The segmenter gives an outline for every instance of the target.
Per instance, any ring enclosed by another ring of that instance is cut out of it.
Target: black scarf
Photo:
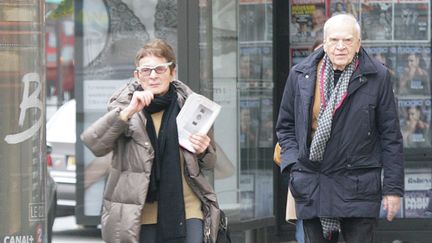
[[[144,114],[147,119],[146,129],[155,152],[147,197],[146,201],[150,202],[154,201],[158,201],[157,230],[157,242],[171,243],[184,242],[186,235],[185,212],[183,194],[178,137],[176,118],[180,110],[177,101],[177,96],[174,85],[170,84],[169,91],[164,95],[155,97],[151,104],[143,110]],[[159,134],[157,137],[151,114],[164,110]]]

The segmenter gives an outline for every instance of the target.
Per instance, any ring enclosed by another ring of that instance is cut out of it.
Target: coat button
[[[146,146],[149,146],[149,142],[144,142],[145,147]]]
[[[353,166],[351,164],[347,164],[347,167],[350,168]]]
[[[308,79],[309,77],[309,75],[305,75],[305,78]]]

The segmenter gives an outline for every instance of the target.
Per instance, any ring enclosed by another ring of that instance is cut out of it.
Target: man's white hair
[[[328,35],[328,28],[336,23],[344,23],[348,25],[352,25],[354,28],[357,34],[357,36],[360,40],[361,38],[361,29],[359,24],[354,16],[350,14],[339,14],[330,18],[325,22],[323,30],[324,34],[324,40],[326,40]]]

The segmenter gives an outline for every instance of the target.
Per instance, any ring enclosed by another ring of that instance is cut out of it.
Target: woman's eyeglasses
[[[140,74],[144,76],[150,76],[152,71],[154,70],[157,74],[162,74],[166,72],[170,65],[172,65],[172,62],[168,62],[168,63],[159,64],[152,67],[151,66],[147,66],[137,67],[136,69],[139,73]]]

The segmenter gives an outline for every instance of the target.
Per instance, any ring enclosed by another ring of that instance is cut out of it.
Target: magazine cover
[[[244,47],[240,47],[239,68],[239,76],[242,81],[261,81],[259,80],[271,81],[273,68],[272,63],[272,48],[269,46],[248,46]]]
[[[430,1],[426,0],[418,0],[414,1],[410,0],[400,0],[394,2],[394,23],[395,29],[394,34],[395,40],[407,40],[428,41],[430,38],[430,28],[429,24],[430,12]]]
[[[240,23],[239,34],[239,41],[256,41],[271,40],[271,37],[269,40],[268,26],[269,28],[268,22],[272,20],[272,15],[268,15],[268,10],[267,4],[244,4],[240,3],[239,6],[239,19]]]
[[[392,40],[392,4],[392,0],[374,0],[362,3],[361,12],[361,26],[367,26],[367,28],[362,28],[362,40],[367,41],[379,41]]]
[[[180,111],[176,118],[180,146],[194,153],[195,151],[190,140],[190,135],[198,133],[207,134],[221,110],[221,106],[209,99],[202,95],[193,93],[188,96],[184,105]]]
[[[432,216],[431,200],[432,196],[432,189],[428,190],[414,191],[406,191],[404,196],[405,212],[405,218],[431,218]]]
[[[418,97],[430,97],[431,93],[430,68],[430,51],[431,53],[430,47],[422,46],[399,46],[397,49],[397,74],[399,78],[398,82],[397,93],[399,97],[407,97],[411,96]]]
[[[299,63],[311,53],[311,49],[309,48],[290,48],[290,65],[291,67]]]
[[[365,47],[365,50],[371,55],[386,66],[389,70],[392,75],[396,75],[396,65],[397,49],[396,47],[388,46],[375,46],[371,47]]]
[[[403,214],[404,208],[404,203],[402,199],[401,201],[401,205],[400,210],[396,213],[395,218],[403,218],[404,212]],[[382,218],[386,218],[387,216],[387,211],[383,209],[383,204],[381,204],[380,208],[379,217]]]
[[[353,15],[356,19],[359,19],[359,0],[331,0],[330,11],[332,16],[339,14],[349,14]]]
[[[328,15],[325,6],[325,0],[292,0],[291,8],[290,9],[291,13],[290,15],[291,19],[290,24],[290,39],[291,43],[314,43],[317,39],[322,41],[323,35],[323,28],[324,24],[328,17]]]
[[[432,168],[407,168],[405,171],[405,193],[404,197],[405,205],[405,217],[410,218],[417,218],[432,217]]]
[[[261,106],[260,108],[261,103],[259,99],[255,98],[244,98],[240,100],[240,109],[239,113],[240,127],[240,144],[241,148],[252,148],[256,149],[258,147],[259,139],[259,130],[261,125],[260,122],[260,114]]]
[[[382,63],[386,66],[390,73],[392,78],[394,90],[397,90],[397,81],[396,66],[397,48],[393,46],[375,46],[371,47],[365,47],[365,49],[369,54]]]
[[[430,127],[431,125],[431,98],[427,99],[399,99],[399,114],[401,131],[403,136],[404,144],[405,148],[431,148],[431,136],[432,136]]]
[[[259,141],[258,146],[261,148],[272,148],[274,144],[273,143],[273,135],[274,131],[273,126],[273,111],[272,109],[268,109],[268,107],[273,107],[273,100],[270,94],[268,97],[264,97],[260,98],[261,107],[259,115],[260,116],[259,125]]]

